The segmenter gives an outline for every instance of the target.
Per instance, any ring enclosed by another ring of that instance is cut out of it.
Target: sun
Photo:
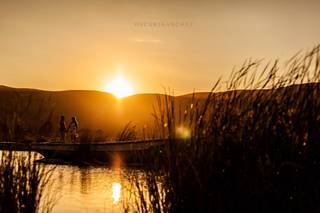
[[[129,82],[126,81],[121,75],[118,76],[107,84],[106,87],[105,91],[112,94],[116,97],[120,99],[124,97],[129,96],[133,94],[133,89]]]

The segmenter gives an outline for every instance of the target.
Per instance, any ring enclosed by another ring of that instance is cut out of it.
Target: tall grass
[[[131,123],[133,122],[128,122],[123,128],[117,135],[116,137],[116,141],[124,141],[135,140],[137,139],[137,135],[136,126]]]
[[[218,81],[204,102],[195,95],[187,106],[182,110],[176,108],[174,97],[167,95],[164,99],[160,99],[155,115],[157,129],[166,140],[166,146],[156,154],[149,155],[149,164],[145,173],[147,182],[134,181],[139,200],[132,209],[141,212],[278,212],[316,212],[320,210],[320,85],[320,45],[303,54],[297,54],[285,63],[281,64],[278,60],[263,65],[261,61],[247,60],[240,69],[235,69],[229,79],[225,82]],[[217,92],[225,89],[225,92]]]
[[[51,177],[55,167],[42,165],[36,162],[39,158],[39,154],[28,152],[22,152],[0,151],[0,212],[24,212],[28,213],[33,212],[50,212],[55,202],[57,193],[49,188],[54,182]],[[30,108],[36,103],[32,93],[27,96],[16,91],[12,91],[8,99],[8,105],[0,104],[0,124],[1,128],[0,133],[0,140],[17,142],[38,140],[42,141],[43,136],[49,136],[52,129],[51,121],[53,110],[50,111],[45,121],[35,121],[35,123],[25,123],[26,118],[34,115],[30,114]],[[42,99],[37,111],[37,115],[48,113],[43,110],[43,106],[46,100]],[[33,135],[29,139],[28,135]]]
[[[33,212],[49,212],[51,211],[56,199],[56,192],[50,190],[49,185],[53,184],[51,177],[55,167],[47,167],[35,162],[39,157],[36,153],[13,152],[1,152],[0,167],[0,212],[24,212],[28,213]]]
[[[0,141],[21,142],[47,141],[55,136],[52,135],[54,127],[52,123],[52,119],[54,114],[54,108],[50,104],[51,95],[47,98],[43,97],[39,93],[38,95],[34,92],[23,91],[23,92],[14,90],[10,91],[5,91],[0,93],[0,99],[5,101],[0,101]],[[46,104],[49,107],[45,107]],[[38,119],[33,119],[36,117]]]

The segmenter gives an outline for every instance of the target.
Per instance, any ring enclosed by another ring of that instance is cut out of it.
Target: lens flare
[[[177,128],[176,132],[180,138],[185,139],[187,139],[191,137],[191,133],[190,129],[183,126],[181,126]]]

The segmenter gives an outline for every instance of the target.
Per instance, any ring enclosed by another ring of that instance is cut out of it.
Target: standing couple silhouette
[[[68,126],[68,128],[65,121],[65,117],[63,116],[61,116],[60,119],[60,129],[59,127],[60,135],[60,141],[62,142],[66,142],[66,136],[67,132],[69,132],[71,140],[72,143],[76,143],[76,140],[78,136],[77,130],[78,132],[78,122],[76,118],[77,117],[72,117],[70,122]]]

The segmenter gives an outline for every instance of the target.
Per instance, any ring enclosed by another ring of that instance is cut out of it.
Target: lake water
[[[117,162],[111,165],[86,166],[51,164],[36,162],[38,164],[46,171],[53,169],[49,183],[45,185],[45,189],[41,201],[44,202],[49,197],[54,198],[54,205],[52,211],[53,213],[68,212],[119,212],[123,212],[125,207],[130,207],[131,210],[134,203],[136,189],[135,191],[134,181],[129,181],[134,177],[139,177],[139,183],[144,182],[143,174],[142,170],[136,167],[127,168],[122,166]],[[29,157],[28,152],[13,152],[14,159],[28,159]],[[35,155],[35,159],[42,159],[41,155]],[[4,154],[0,150],[0,160]]]
[[[48,185],[50,191],[57,194],[58,199],[53,208],[53,213],[66,212],[123,212],[124,204],[130,205],[128,199],[130,196],[130,192],[133,187],[128,178],[129,173],[135,172],[139,172],[138,170],[121,168],[112,168],[105,166],[101,166],[97,167],[89,166],[84,167],[64,165],[57,165],[55,169],[52,177],[54,181],[54,184]]]

